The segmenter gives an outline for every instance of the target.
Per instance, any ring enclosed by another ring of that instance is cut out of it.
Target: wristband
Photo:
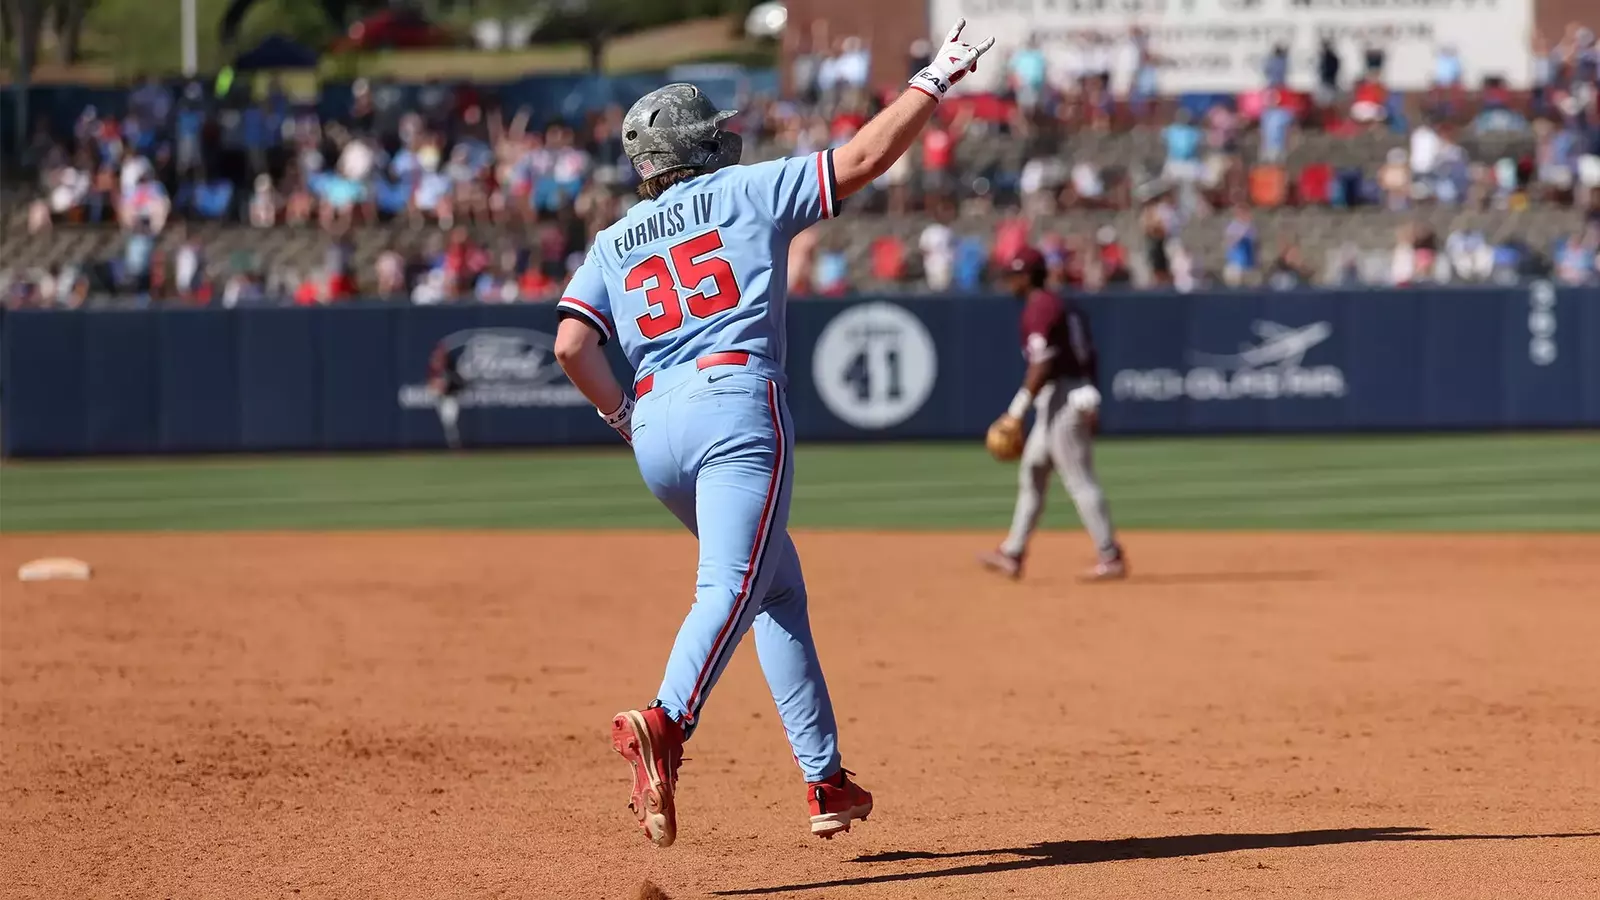
[[[597,409],[597,413],[605,421],[608,426],[615,428],[627,422],[635,405],[632,399],[624,392],[621,402],[616,410],[609,414],[601,412]]]
[[[1023,387],[1016,394],[1008,407],[1007,414],[1014,418],[1021,419],[1025,418],[1028,410],[1033,401],[1033,394]]]
[[[941,100],[951,87],[951,81],[931,65],[921,70],[908,81],[910,87],[920,90],[937,101]]]

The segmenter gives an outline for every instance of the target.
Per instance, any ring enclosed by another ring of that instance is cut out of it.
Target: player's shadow
[[[925,871],[869,874],[826,881],[714,892],[723,896],[763,895],[805,890],[851,887],[973,875],[991,874],[1057,866],[1088,864],[1137,859],[1165,859],[1251,850],[1306,847],[1355,843],[1401,841],[1495,841],[1600,837],[1600,832],[1537,834],[1436,834],[1419,827],[1375,827],[1268,833],[1200,834],[1110,840],[1051,841],[1020,847],[947,852],[897,851],[859,856],[853,862],[866,864],[956,860],[965,862]]]
[[[1141,573],[1136,571],[1130,576],[1129,583],[1152,585],[1260,584],[1271,583],[1309,582],[1324,579],[1324,573],[1314,570],[1269,570],[1265,571],[1223,571],[1203,572]]]

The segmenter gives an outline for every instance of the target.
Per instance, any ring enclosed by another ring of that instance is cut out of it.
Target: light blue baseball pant
[[[786,530],[793,474],[793,426],[783,394],[781,374],[752,358],[749,367],[721,366],[698,371],[693,363],[658,372],[648,393],[640,398],[633,418],[633,449],[646,486],[700,539],[696,599],[677,636],[657,698],[691,735],[707,698],[745,632],[754,627],[758,657],[795,756],[808,782],[837,774],[841,767],[836,721],[809,625],[806,590],[796,549]]]

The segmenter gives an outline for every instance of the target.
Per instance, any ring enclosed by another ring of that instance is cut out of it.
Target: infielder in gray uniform
[[[1092,581],[1126,577],[1128,569],[1122,549],[1116,540],[1107,504],[1092,467],[1092,443],[1101,397],[1096,385],[1097,357],[1085,316],[1072,302],[1044,289],[1046,265],[1039,251],[1026,246],[1007,263],[1007,286],[1024,305],[1021,317],[1022,348],[1028,366],[1024,382],[1004,415],[990,428],[989,447],[1000,459],[1012,458],[1030,406],[1036,419],[1021,448],[1019,490],[1010,533],[997,550],[980,555],[980,562],[988,569],[1015,579],[1021,576],[1028,546],[1044,507],[1052,470],[1059,472],[1098,551],[1098,562],[1087,575]]]

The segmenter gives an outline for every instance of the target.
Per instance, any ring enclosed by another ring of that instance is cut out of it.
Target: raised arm
[[[907,151],[952,85],[977,68],[978,59],[993,46],[995,38],[991,37],[975,45],[959,41],[966,20],[960,19],[955,25],[929,65],[911,79],[908,88],[891,104],[866,124],[845,144],[833,152],[834,172],[840,197],[846,197],[858,191],[882,174]]]

